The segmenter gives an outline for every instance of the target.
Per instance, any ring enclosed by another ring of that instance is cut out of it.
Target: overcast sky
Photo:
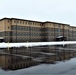
[[[13,18],[11,17],[16,18],[21,18],[30,20],[45,21],[51,21],[55,22],[54,21],[56,22],[67,23],[75,26],[76,24],[76,0],[0,0],[0,18],[6,17]]]

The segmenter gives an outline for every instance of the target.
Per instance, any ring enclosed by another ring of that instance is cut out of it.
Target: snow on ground
[[[40,46],[53,45],[59,45],[72,44],[76,44],[76,41],[61,41],[59,42],[33,42],[21,43],[0,43],[0,48],[15,47],[23,47],[21,46],[27,47]]]

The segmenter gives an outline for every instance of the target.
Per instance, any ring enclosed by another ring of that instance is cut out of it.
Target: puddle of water
[[[75,74],[76,74],[76,58],[72,58],[72,59],[66,61],[58,62],[55,64],[43,64],[36,66],[24,69],[12,71],[5,71],[1,69],[0,70],[0,74],[3,75],[18,75],[16,74],[21,75],[55,75],[53,74],[59,75],[72,74],[70,75]]]

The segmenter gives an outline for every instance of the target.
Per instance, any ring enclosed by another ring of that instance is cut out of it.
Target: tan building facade
[[[66,40],[76,40],[75,37],[75,35],[76,27],[71,26],[68,24],[59,23],[53,22],[41,22],[29,20],[20,19],[14,18],[4,18],[0,20],[0,37],[4,38],[4,42],[36,42],[51,41],[55,41],[53,40],[59,36],[64,36],[68,39]]]

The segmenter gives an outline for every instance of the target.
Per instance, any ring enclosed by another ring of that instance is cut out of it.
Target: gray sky
[[[30,20],[45,21],[52,21],[64,23],[67,23],[75,26],[76,24],[76,20],[75,22],[76,18],[76,0],[0,0],[0,18],[7,17],[12,18],[10,17],[17,18],[21,18]]]

